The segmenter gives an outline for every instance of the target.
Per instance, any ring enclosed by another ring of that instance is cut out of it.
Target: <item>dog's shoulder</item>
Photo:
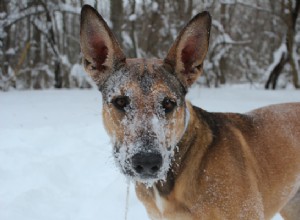
[[[233,113],[208,112],[199,107],[193,106],[193,109],[197,116],[198,120],[199,120],[203,123],[206,123],[211,130],[215,137],[219,132],[219,131],[224,129],[225,127],[232,126],[236,127],[243,130],[245,129],[249,130],[253,125],[253,116],[249,114]]]

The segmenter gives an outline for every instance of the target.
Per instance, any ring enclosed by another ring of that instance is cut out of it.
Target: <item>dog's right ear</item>
[[[126,58],[113,34],[109,28],[107,24],[98,12],[92,7],[88,5],[84,5],[81,12],[80,35],[80,42],[81,48],[83,55],[83,61],[85,69],[96,83],[100,89],[107,78],[111,73],[119,68],[124,64]]]

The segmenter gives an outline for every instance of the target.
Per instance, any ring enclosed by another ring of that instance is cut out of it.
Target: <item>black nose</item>
[[[133,169],[139,174],[143,176],[153,176],[158,172],[162,165],[162,156],[158,153],[137,153],[132,157],[132,161]]]

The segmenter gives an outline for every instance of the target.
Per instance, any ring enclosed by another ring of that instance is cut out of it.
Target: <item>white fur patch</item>
[[[165,203],[164,199],[160,196],[158,191],[156,187],[153,187],[155,202],[156,205],[162,216],[164,213]]]

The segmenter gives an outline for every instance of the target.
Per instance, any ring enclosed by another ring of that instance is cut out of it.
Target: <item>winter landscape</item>
[[[245,112],[270,104],[300,101],[300,21],[299,17],[300,1],[294,0],[267,1],[263,0],[224,0],[220,1],[184,0],[102,0],[0,0],[0,220],[143,220],[148,218],[145,208],[136,198],[133,183],[129,183],[116,167],[112,153],[112,146],[103,126],[101,114],[102,97],[91,80],[83,70],[79,39],[80,19],[80,9],[85,4],[89,4],[98,10],[111,28],[125,53],[128,57],[164,57],[178,33],[192,16],[204,10],[209,11],[212,17],[212,23],[209,50],[204,63],[204,73],[188,94],[188,99],[194,104],[208,111],[221,112]],[[278,213],[272,220],[282,219]]]
[[[115,165],[109,139],[103,128],[101,114],[101,95],[96,89],[91,90],[81,90],[14,91],[0,93],[0,187],[0,219],[7,220],[88,220],[109,219],[114,220],[125,219],[127,182]],[[300,91],[292,90],[267,91],[243,86],[239,88],[232,87],[228,88],[210,89],[195,87],[189,92],[188,97],[191,102],[209,111],[225,111],[246,112],[252,109],[266,105],[285,102],[300,101]],[[145,209],[135,196],[133,184],[130,185],[127,220],[134,220],[148,219]],[[275,220],[282,219],[277,215]]]

